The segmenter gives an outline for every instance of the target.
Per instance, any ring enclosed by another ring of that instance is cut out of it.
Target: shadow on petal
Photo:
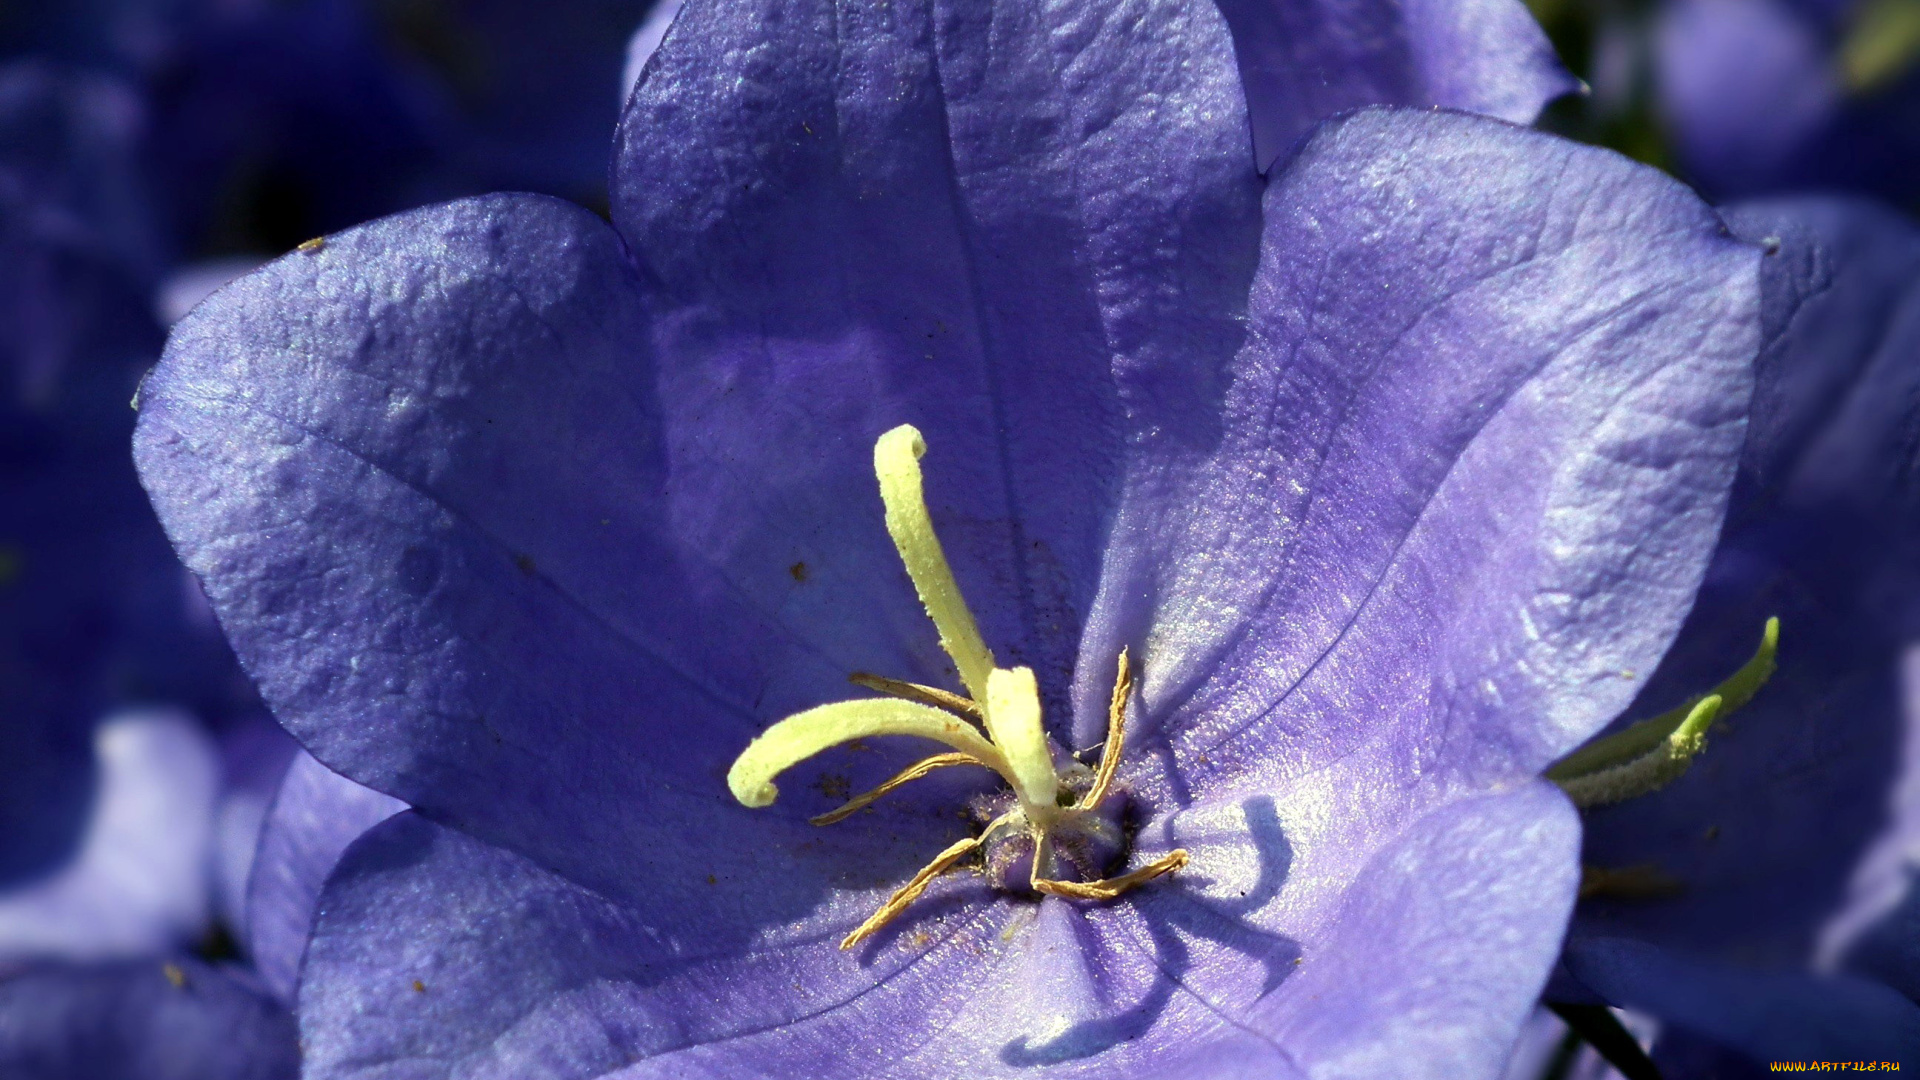
[[[1151,943],[1151,962],[1159,974],[1141,999],[1111,1014],[1078,1023],[1052,1038],[1038,1041],[1024,1037],[1003,1045],[999,1055],[1004,1064],[1020,1067],[1037,1066],[1090,1057],[1148,1033],[1181,987],[1193,959],[1185,936],[1205,939],[1256,962],[1265,972],[1258,998],[1273,992],[1293,971],[1302,951],[1296,941],[1258,927],[1248,918],[1276,898],[1290,871],[1294,853],[1282,827],[1272,798],[1262,795],[1240,803],[1254,860],[1252,882],[1233,900],[1203,897],[1194,886],[1209,880],[1181,873],[1148,887],[1163,890],[1153,902],[1140,902],[1134,907]]]

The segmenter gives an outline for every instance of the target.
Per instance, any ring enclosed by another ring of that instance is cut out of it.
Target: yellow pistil
[[[1112,789],[1123,747],[1126,705],[1133,685],[1127,655],[1121,652],[1109,717],[1109,731],[1100,766],[1087,793],[1070,805],[1044,733],[1037,682],[1030,668],[1000,668],[986,646],[954,578],[926,509],[919,459],[927,450],[918,430],[904,424],[885,433],[875,444],[874,459],[889,533],[968,695],[858,672],[850,680],[888,697],[830,703],[784,718],[752,741],[728,772],[729,789],[744,806],[764,807],[778,796],[773,779],[788,768],[832,746],[870,735],[909,735],[944,743],[952,750],[919,760],[877,787],[812,820],[818,826],[838,822],[908,782],[947,766],[975,765],[996,771],[1013,789],[1018,804],[976,836],[951,844],[840,943],[847,950],[881,929],[923,893],[934,880],[974,852],[995,829],[1025,829],[1034,845],[1030,884],[1034,891],[1070,899],[1105,901],[1188,864],[1188,852],[1179,849],[1129,873],[1090,883],[1053,878],[1053,834],[1074,816],[1093,814]]]

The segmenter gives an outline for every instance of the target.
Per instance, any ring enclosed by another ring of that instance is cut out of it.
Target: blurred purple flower
[[[1583,861],[1612,873],[1591,877],[1567,947],[1569,972],[1605,1000],[1654,1013],[1667,1025],[1658,1051],[1673,1075],[1692,1075],[1732,1049],[1755,1061],[1847,1058],[1920,1061],[1920,970],[1913,950],[1874,943],[1872,931],[1910,889],[1920,814],[1894,797],[1920,780],[1913,715],[1899,695],[1901,658],[1920,635],[1920,492],[1912,475],[1920,444],[1920,230],[1893,212],[1863,203],[1806,201],[1746,204],[1727,213],[1735,233],[1770,249],[1762,280],[1765,327],[1753,416],[1726,528],[1698,602],[1676,644],[1628,716],[1664,709],[1713,686],[1750,653],[1767,616],[1782,618],[1778,671],[1753,702],[1730,717],[1686,775],[1656,794],[1588,812]]]
[[[98,728],[99,781],[84,835],[74,855],[53,873],[0,890],[0,1074],[12,1080],[151,1080],[155,1077],[290,1079],[298,1069],[291,1008],[300,962],[321,884],[348,843],[401,804],[328,772],[305,754],[295,756],[279,728],[244,728],[227,740],[224,770],[201,727],[184,715],[150,712],[121,715]],[[246,902],[222,905],[245,958],[208,965],[181,954],[208,934],[211,884],[231,892],[236,877]],[[255,804],[262,787],[271,795],[271,810]]]
[[[202,937],[209,924],[213,823],[220,776],[213,743],[194,720],[172,712],[134,712],[113,717],[95,732],[97,771],[83,832],[59,866],[31,878],[11,880],[0,887],[0,973],[25,963],[49,958],[83,961],[164,954]]]
[[[1718,200],[1809,189],[1842,188],[1873,193],[1910,204],[1920,193],[1920,19],[1906,0],[1675,0],[1662,10],[1653,39],[1658,102],[1681,167],[1702,190]]]
[[[112,82],[35,63],[0,65],[0,369],[0,687],[6,752],[0,755],[0,1074],[12,1078],[291,1075],[291,1018],[263,996],[176,955],[209,934],[216,816],[223,797],[223,770],[203,718],[227,725],[254,700],[216,628],[195,616],[193,588],[153,517],[131,469],[132,394],[161,344],[146,292],[156,265],[132,168],[137,110]],[[280,1034],[278,1049],[252,1054],[261,1032]],[[286,1067],[263,1074],[244,1069],[278,1061]],[[163,977],[193,969],[189,987]]]
[[[140,168],[170,259],[194,258],[211,251],[283,250],[317,233],[427,201],[507,187],[602,201],[625,38],[646,14],[649,0],[582,0],[556,5],[507,0],[414,3],[375,0],[91,0],[75,3],[16,6],[0,13],[0,55],[29,56],[112,75],[131,89],[141,121]]]
[[[239,972],[182,958],[165,962],[156,959],[83,966],[51,966],[0,983],[0,1073],[15,1080],[292,1080],[299,1068],[294,1018]]]
[[[139,490],[127,449],[134,415],[128,405],[140,375],[158,353],[161,337],[147,310],[145,259],[116,230],[136,231],[110,165],[129,156],[121,96],[100,80],[65,75],[40,64],[0,66],[0,343],[0,676],[10,752],[0,756],[0,888],[49,870],[74,849],[91,801],[92,725],[115,708],[164,702],[201,709],[228,701],[215,670],[238,674],[217,631],[187,626],[186,577]]]

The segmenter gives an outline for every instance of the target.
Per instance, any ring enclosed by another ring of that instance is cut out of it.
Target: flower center
[[[755,808],[772,804],[778,793],[772,779],[788,768],[834,745],[873,735],[908,735],[944,743],[951,750],[924,758],[838,809],[813,819],[816,826],[836,823],[902,785],[941,768],[965,764],[992,769],[1012,789],[975,803],[983,831],[946,848],[840,943],[846,950],[880,930],[923,893],[933,880],[981,849],[989,882],[1005,890],[1105,901],[1187,864],[1184,848],[1115,878],[1102,876],[1125,852],[1120,820],[1127,796],[1115,783],[1132,681],[1127,654],[1122,650],[1109,715],[1109,731],[1098,769],[1090,770],[1069,758],[1057,766],[1044,732],[1036,679],[1029,667],[999,668],[957,586],[927,511],[918,461],[927,448],[918,430],[904,424],[880,436],[873,454],[889,533],[968,694],[854,672],[850,681],[888,696],[827,704],[784,718],[752,741],[729,769],[728,786],[740,803]]]

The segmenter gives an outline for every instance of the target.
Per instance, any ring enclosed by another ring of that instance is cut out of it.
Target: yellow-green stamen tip
[[[1760,645],[1751,659],[1710,693],[1615,734],[1594,741],[1565,758],[1545,773],[1582,808],[1611,804],[1660,790],[1686,772],[1693,758],[1705,749],[1707,731],[1716,719],[1728,716],[1749,702],[1775,671],[1779,629],[1778,617],[1767,620]]]
[[[1723,702],[1719,696],[1709,696],[1696,704],[1679,728],[1649,752],[1619,765],[1556,781],[1578,807],[1585,808],[1611,804],[1659,790],[1684,773],[1693,759],[1705,747],[1705,731],[1719,714]]]

